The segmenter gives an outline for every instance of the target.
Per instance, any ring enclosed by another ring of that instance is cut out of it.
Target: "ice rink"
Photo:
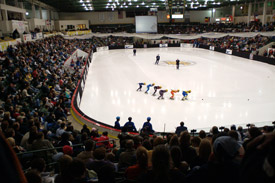
[[[270,125],[275,119],[275,67],[270,65],[212,51],[195,48],[150,48],[146,49],[137,49],[137,55],[133,56],[133,49],[114,50],[98,52],[94,54],[92,64],[89,71],[81,103],[80,108],[86,115],[96,120],[107,124],[114,125],[116,115],[121,117],[120,125],[124,125],[130,115],[132,117],[137,129],[140,129],[149,115],[152,119],[153,130],[158,131],[173,132],[182,120],[189,129],[208,129],[214,125],[218,126],[243,125],[249,123],[253,123],[257,126]],[[157,100],[159,94],[155,97],[152,96],[153,88],[150,89],[149,94],[145,94],[146,87],[143,87],[141,93],[136,91],[139,82],[154,83],[157,85],[161,85],[163,89],[168,89],[168,92],[164,94],[164,100]],[[183,90],[192,90],[188,101],[181,101]],[[178,89],[181,91],[175,95],[175,100],[169,100],[171,89]],[[180,69],[176,71],[176,66],[172,63],[178,58],[186,64],[180,65]],[[157,54],[160,54],[160,62],[158,66],[154,64]]]

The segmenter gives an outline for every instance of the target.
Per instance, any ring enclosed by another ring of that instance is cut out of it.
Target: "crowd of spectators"
[[[243,52],[247,52],[252,53],[257,55],[259,53],[259,49],[273,41],[274,41],[274,37],[267,37],[259,35],[258,35],[254,37],[241,37],[227,36],[219,38],[201,38],[194,40],[185,40],[182,42],[186,43],[190,43],[194,44],[194,47],[199,47],[199,45],[203,45],[212,46],[222,49],[229,49],[238,51]],[[140,39],[135,42],[134,43],[133,38],[129,37],[121,37],[110,36],[101,38],[97,37],[93,37],[92,40],[97,46],[108,46],[112,48],[113,47],[117,48],[122,46],[123,47],[128,44],[133,44],[137,46],[138,45],[142,47],[145,43],[148,45],[150,42],[144,42],[146,41]],[[270,53],[265,52],[265,56],[272,58],[273,58],[273,52],[271,49]],[[174,41],[176,40],[170,39],[172,40],[168,40],[164,43],[171,43],[173,44],[178,43],[178,40]],[[155,42],[150,44],[155,44],[156,40]]]
[[[274,41],[274,38],[270,37],[266,37],[258,35],[259,36],[251,37],[238,37],[228,36],[220,38],[203,38],[195,41],[197,45],[198,44],[201,44],[210,46],[214,46],[223,49],[228,49],[240,51],[245,52],[255,52],[256,55],[258,53],[260,48],[266,45],[272,41]]]
[[[95,44],[95,45],[99,46],[103,46],[118,47],[122,47],[120,46],[124,47],[126,45],[130,45],[128,44],[132,45],[133,43],[134,42],[132,37],[123,37],[113,36],[110,36],[106,37],[93,37],[92,39]]]
[[[66,150],[69,146],[63,146],[64,153],[59,158],[57,172],[52,178],[58,183],[113,182],[172,182],[185,182],[189,183],[210,182],[217,183],[221,181],[226,183],[237,182],[274,182],[275,178],[274,172],[275,164],[274,158],[275,146],[274,147],[275,135],[274,128],[266,126],[261,130],[253,125],[246,132],[240,127],[233,126],[220,130],[215,125],[208,134],[204,130],[200,131],[197,136],[192,136],[184,127],[179,135],[175,134],[168,134],[165,136],[131,135],[127,133],[122,133],[118,135],[119,141],[119,148],[108,149],[106,146],[96,146],[94,141],[88,138],[84,141],[85,149],[78,154],[74,153],[75,149]],[[32,161],[31,168],[26,175],[28,180],[40,182],[45,181],[49,179],[49,173],[44,171],[46,166],[44,160],[38,157]],[[84,127],[81,132],[81,136],[85,136],[93,132]]]
[[[274,22],[268,23],[264,25],[260,22],[252,22],[248,25],[247,23],[239,23],[235,24],[231,23],[213,23],[209,24],[207,23],[203,24],[199,23],[195,24],[183,23],[176,23],[168,24],[162,23],[164,24],[158,24],[158,32],[156,33],[163,34],[194,34],[212,32],[226,33],[245,32],[261,32],[274,31]],[[101,25],[103,26],[94,26],[90,27],[95,34],[96,32],[103,33],[113,33],[120,32],[135,33],[135,29],[134,25],[130,24],[128,25],[115,25],[111,27],[109,25],[107,26]]]
[[[260,24],[262,23],[256,22],[252,22],[249,26],[245,23],[239,23],[235,24],[229,23],[224,24],[224,23],[203,24],[192,25],[180,24],[171,24],[173,25],[159,24],[158,27],[158,33],[163,34],[194,34],[212,32],[226,33],[245,32],[259,32],[274,31],[274,23],[268,23],[265,25]]]
[[[275,49],[273,48],[271,49],[268,50],[270,51],[266,50],[264,51],[263,55],[264,57],[275,58]]]
[[[122,32],[133,33],[135,30],[135,26],[132,24],[120,25],[120,24],[118,25],[102,25],[92,26],[91,24],[90,29],[93,31],[91,32],[104,33],[111,33]]]
[[[74,51],[79,48],[84,51],[89,52],[94,46],[91,41],[81,40],[67,40],[60,36],[55,36],[33,42],[21,43],[15,46],[8,47],[7,52],[0,54],[0,93],[1,104],[0,111],[0,118],[1,130],[4,134],[16,152],[22,152],[32,150],[37,150],[45,148],[50,148],[61,145],[73,145],[68,142],[79,143],[82,139],[72,138],[77,136],[74,132],[73,126],[68,122],[68,118],[72,95],[75,89],[77,83],[80,78],[81,67],[78,67],[73,70],[64,66],[65,62]],[[49,156],[57,153],[54,151],[49,152]],[[63,133],[66,125],[66,133]]]

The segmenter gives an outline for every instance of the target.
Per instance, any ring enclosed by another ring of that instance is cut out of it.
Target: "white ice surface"
[[[233,56],[202,49],[186,48],[151,48],[149,49],[137,49],[137,55],[133,56],[132,49],[127,49],[98,52],[94,54],[92,65],[90,67],[81,103],[80,108],[85,114],[99,121],[112,125],[114,125],[115,117],[120,115],[121,119],[120,124],[124,125],[128,117],[132,117],[137,129],[140,129],[148,116],[152,118],[152,123],[154,130],[159,131],[173,132],[182,120],[189,129],[208,129],[214,125],[219,126],[228,126],[233,124],[240,125],[244,125],[248,123],[253,123],[257,126],[261,126],[266,124],[271,125],[271,122],[275,120],[275,67],[270,65]],[[144,86],[142,92],[136,92],[139,82],[153,83],[169,90],[164,96],[165,100],[157,100],[157,97],[152,97],[153,87],[147,96],[144,92],[146,88]],[[180,66],[180,70],[176,70],[175,66],[168,65],[163,61],[174,61],[178,58],[182,61],[196,63],[188,66]],[[188,101],[181,101],[181,90],[192,90]],[[180,89],[180,93],[175,94],[175,100],[169,100],[171,89]],[[158,53],[161,57],[159,65],[154,65],[155,58]]]

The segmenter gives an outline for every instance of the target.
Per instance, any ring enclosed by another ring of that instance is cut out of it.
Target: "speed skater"
[[[169,98],[173,100],[174,100],[174,94],[180,91],[178,90],[171,90],[171,95],[173,95]]]
[[[148,91],[151,89],[149,88],[155,85],[155,83],[154,83],[147,85],[147,89],[145,93],[148,94]]]
[[[143,85],[146,85],[146,83],[137,83],[139,84],[139,88],[135,91],[141,91]]]
[[[184,91],[182,92],[183,98],[182,97],[183,102],[184,100],[188,100],[187,96],[188,98],[188,93],[191,93],[191,90],[187,90],[189,91]]]
[[[162,86],[154,86],[154,93],[151,95],[155,96],[157,94],[154,94],[158,91],[157,90],[162,88]]]
[[[159,95],[158,99],[164,99],[163,94],[164,96],[164,92],[165,93],[169,90],[165,89],[167,90],[161,90],[159,91],[160,97]]]

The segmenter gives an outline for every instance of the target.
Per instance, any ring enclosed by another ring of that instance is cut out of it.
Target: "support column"
[[[19,7],[18,0],[14,0],[15,6],[15,7]]]
[[[211,21],[211,23],[215,23],[216,21],[216,9],[214,8],[212,8],[212,15],[210,23]]]
[[[51,18],[51,10],[47,10],[47,18],[50,22]]]
[[[23,2],[19,2],[19,7],[22,9],[24,9],[24,5]]]
[[[1,8],[0,11],[0,21],[3,21],[2,12]]]
[[[8,21],[8,15],[7,10],[2,10],[2,14],[3,18],[2,16],[3,20],[4,21]]]
[[[19,8],[24,9],[24,5],[23,2],[19,2]],[[22,18],[25,22],[26,18],[26,14],[24,13],[22,13]]]
[[[32,18],[37,18],[36,15],[35,5],[33,3],[32,5],[32,14],[33,14]]]
[[[43,8],[39,7],[40,19],[44,19],[42,17],[42,9]]]
[[[235,12],[236,6],[234,4],[232,7],[232,16],[233,22],[232,23],[236,22],[235,21]]]
[[[267,0],[264,1],[263,12],[263,16],[262,23],[263,25],[266,24],[267,19],[266,15],[267,7]]]
[[[248,15],[247,24],[249,27],[251,18],[252,7],[252,3],[249,3],[248,8]]]

